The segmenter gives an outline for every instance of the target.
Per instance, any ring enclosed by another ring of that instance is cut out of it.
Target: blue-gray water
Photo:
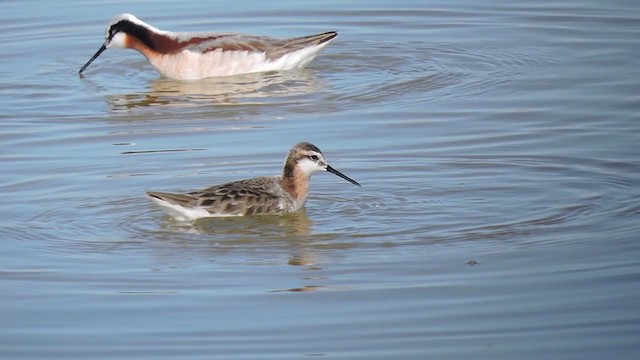
[[[185,2],[87,2],[68,0],[4,2],[0,14],[0,315],[0,359],[288,359],[314,357],[337,359],[630,359],[640,357],[640,9],[637,1],[461,1]],[[107,50],[80,78],[76,72],[100,46],[110,17],[128,11],[161,29],[236,31],[287,38],[337,29],[341,34],[306,70],[185,83],[164,79],[135,51]],[[287,149],[302,139],[319,145],[332,165],[363,184],[361,190],[330,174],[315,174],[306,211],[288,216],[204,220],[190,226],[174,222],[144,196],[145,190],[187,191],[230,180],[279,173]]]

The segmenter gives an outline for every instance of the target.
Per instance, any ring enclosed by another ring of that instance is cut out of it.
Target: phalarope
[[[232,182],[184,194],[178,194],[159,192],[146,192],[150,198],[173,217],[179,220],[193,220],[204,217],[258,215],[276,215],[294,212],[302,208],[306,201],[308,194],[309,178],[313,172],[322,170],[330,172],[360,187],[360,184],[327,164],[326,160],[319,148],[309,142],[300,142],[290,150],[284,164],[282,176],[260,177]]]
[[[331,32],[283,40],[268,37],[230,33],[194,32],[172,32],[160,30],[144,22],[130,14],[121,14],[112,19],[105,32],[105,42],[83,67],[79,71],[80,75],[103,51],[109,48],[129,48],[137,50],[147,57],[150,62],[159,73],[166,77],[179,80],[195,80],[210,77],[235,75],[245,73],[287,70],[306,66],[338,33]]]

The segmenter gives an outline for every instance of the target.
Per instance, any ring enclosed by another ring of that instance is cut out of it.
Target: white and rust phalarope
[[[144,54],[157,71],[165,77],[180,80],[194,80],[212,77],[233,75],[256,72],[287,70],[306,66],[331,40],[337,36],[337,32],[331,32],[283,40],[268,37],[230,33],[194,32],[172,32],[160,30],[144,22],[130,14],[121,14],[112,19],[105,32],[105,42],[100,48],[79,71],[80,75],[104,50],[111,48],[132,48]]]
[[[184,194],[178,194],[159,192],[147,192],[149,197],[172,216],[178,220],[193,220],[204,217],[240,216],[249,215],[276,215],[294,212],[302,208],[306,201],[308,195],[309,179],[313,172],[322,170],[330,172],[360,187],[359,183],[328,165],[320,149],[311,143],[301,141],[290,150],[285,160],[282,176],[260,177],[232,182]]]

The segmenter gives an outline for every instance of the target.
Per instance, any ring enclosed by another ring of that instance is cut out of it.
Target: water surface
[[[66,2],[5,2],[0,19],[0,77],[0,214],[0,357],[9,359],[70,358],[280,359],[314,357],[361,359],[419,358],[562,359],[637,358],[640,354],[640,245],[640,117],[640,13],[634,1],[566,1],[553,3],[460,1],[387,3],[382,1],[233,3],[223,2]],[[285,37],[335,30],[341,34],[307,69],[180,83],[160,77],[139,53],[109,49],[79,78],[77,71],[99,47],[109,18],[128,11],[161,29],[234,31]],[[360,189],[332,175],[315,174],[305,211],[281,217],[206,219],[190,224],[174,222],[144,196],[145,190],[188,191],[231,180],[278,173],[287,150],[303,139],[319,146],[335,167],[364,185]]]

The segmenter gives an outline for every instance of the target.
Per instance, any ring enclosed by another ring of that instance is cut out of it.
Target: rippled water
[[[202,2],[67,2],[5,2],[0,17],[0,77],[0,213],[0,358],[261,358],[504,358],[635,358],[640,356],[640,248],[638,240],[640,229],[640,13],[635,1],[573,1],[549,3],[460,1],[448,2],[256,2],[239,4]],[[305,70],[183,82],[161,78],[139,53],[109,49],[79,78],[76,72],[101,44],[105,25],[112,16],[126,10],[162,29],[238,31],[286,38],[337,29],[341,35]],[[145,190],[186,191],[241,178],[279,173],[286,151],[302,139],[319,145],[332,165],[363,184],[361,190],[327,173],[314,175],[306,210],[286,216],[201,220],[191,225],[173,221],[144,197]]]

